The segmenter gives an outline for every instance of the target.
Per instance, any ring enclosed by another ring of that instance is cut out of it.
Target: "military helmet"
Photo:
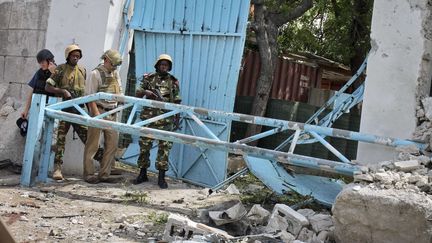
[[[81,56],[80,58],[82,58],[82,51],[79,46],[75,44],[70,44],[72,45],[67,46],[65,50],[65,56],[66,60],[68,58],[70,53],[74,51],[79,51]]]
[[[121,55],[118,51],[113,49],[109,49],[102,55],[101,59],[104,59],[105,57],[110,61],[113,66],[118,66],[122,64],[122,59]]]
[[[36,56],[37,62],[40,63],[43,61],[53,61],[54,57],[54,55],[47,49],[43,49],[39,51]]]
[[[171,71],[172,67],[172,59],[170,55],[166,54],[161,54],[158,58],[154,66],[157,70],[157,66],[158,66],[160,61],[165,60],[169,62],[169,71]]]

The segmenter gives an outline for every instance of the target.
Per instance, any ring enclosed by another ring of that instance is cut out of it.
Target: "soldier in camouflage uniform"
[[[115,162],[115,155],[117,147],[119,133],[109,129],[101,129],[93,127],[89,127],[87,135],[88,139],[85,146],[84,155],[84,181],[91,183],[97,183],[101,181],[110,182],[109,177],[111,169]],[[116,67],[122,64],[122,59],[120,54],[117,50],[110,49],[103,54],[101,58],[104,61],[92,71],[90,78],[86,84],[86,95],[94,94],[99,92],[103,92],[115,94],[122,94],[120,77]],[[117,102],[109,100],[97,100],[99,101],[89,103],[90,113],[93,117],[109,111],[117,107]],[[101,132],[104,134],[104,150],[103,157],[100,163],[100,170],[97,177],[94,176],[94,172],[93,157],[97,152],[99,140]],[[116,113],[104,117],[105,120],[113,121],[117,121]]]
[[[148,99],[152,99],[165,102],[180,103],[179,84],[178,80],[168,72],[172,70],[172,60],[170,56],[165,54],[161,54],[155,64],[156,72],[144,76],[141,86],[136,92],[136,96],[140,98],[144,97]],[[147,173],[147,169],[150,165],[150,151],[152,146],[153,140],[146,137],[141,137],[139,142],[140,146],[140,153],[137,164],[140,169],[140,173],[133,183],[135,184],[139,184],[148,180]],[[169,153],[173,143],[167,141],[159,140],[158,145],[158,152],[156,162],[156,167],[159,171],[158,184],[161,188],[167,188],[168,186],[165,180],[165,173],[169,167],[168,161]],[[148,125],[148,127],[172,131],[174,123],[172,118],[166,118],[155,122]],[[165,113],[166,111],[154,108],[144,108],[140,116],[141,120],[145,120]]]
[[[82,56],[82,52],[79,46],[72,44],[65,49],[65,53],[66,63],[57,66],[51,77],[47,79],[45,89],[48,92],[63,96],[64,100],[83,96],[85,87],[86,71],[84,67],[77,65]],[[77,124],[61,121],[59,123],[56,150],[54,162],[54,166],[53,179],[62,181],[63,177],[61,170],[65,148],[65,138],[72,124],[74,130],[78,135],[81,141],[85,143],[87,139],[87,127]]]

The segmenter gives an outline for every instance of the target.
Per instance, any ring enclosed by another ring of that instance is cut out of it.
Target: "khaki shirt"
[[[89,78],[86,83],[85,90],[85,94],[88,95],[94,94],[99,92],[99,88],[102,84],[102,79],[100,74],[98,70],[94,69],[89,76]],[[116,101],[104,100],[98,100],[100,101],[96,101],[97,105],[103,108],[108,109],[112,109],[117,107],[117,103]],[[106,76],[107,78],[112,77],[114,77],[118,82],[120,89],[120,93],[123,93],[122,89],[121,80],[119,74],[117,70],[114,71],[110,73],[106,72]]]

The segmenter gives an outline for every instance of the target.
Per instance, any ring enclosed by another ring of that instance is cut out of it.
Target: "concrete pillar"
[[[360,132],[391,137],[410,139],[417,125],[416,110],[420,98],[429,95],[431,75],[431,54],[432,48],[430,34],[432,28],[430,18],[430,7],[427,0],[385,0],[381,1],[374,1],[371,35],[371,51],[368,61],[366,86],[363,105]],[[395,158],[396,153],[394,149],[382,146],[359,143],[357,160],[361,163],[368,163],[386,160]]]

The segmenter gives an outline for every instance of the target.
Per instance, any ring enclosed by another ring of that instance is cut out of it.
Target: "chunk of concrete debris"
[[[192,239],[194,235],[203,235],[212,234],[218,237],[223,240],[228,240],[234,238],[226,232],[203,224],[197,223],[183,216],[178,215],[174,214],[170,214],[164,231],[163,240],[170,242],[177,240],[187,240]]]
[[[330,215],[326,214],[318,214],[311,216],[309,219],[309,221],[313,230],[317,233],[318,233],[325,230],[328,231],[333,225],[332,217]]]
[[[223,211],[210,211],[209,214],[210,217],[213,221],[218,226],[233,222],[238,221],[244,217],[247,213],[246,209],[243,205],[242,203],[237,203],[237,204]]]
[[[239,195],[240,193],[240,192],[237,187],[233,184],[231,184],[226,188],[226,192],[229,194],[234,195]]]
[[[307,228],[302,228],[297,238],[297,239],[302,241],[307,242],[314,236],[314,232],[310,230]]]
[[[409,172],[413,170],[419,169],[421,167],[419,161],[417,160],[407,160],[409,161],[404,161],[394,162],[395,168],[398,170],[405,172]]]
[[[403,153],[408,153],[414,155],[418,155],[420,152],[419,148],[416,146],[412,144],[410,145],[400,146],[396,148],[396,151]]]
[[[375,173],[373,176],[375,180],[382,182],[384,184],[391,184],[393,182],[393,178],[390,173],[384,172],[378,172],[380,173]]]
[[[307,218],[308,218],[316,214],[316,212],[311,209],[305,208],[307,209],[298,209],[297,212],[301,214]]]
[[[309,222],[306,217],[299,213],[294,210],[288,206],[283,204],[276,204],[274,208],[266,229],[268,233],[269,232],[274,232],[278,230],[285,231],[289,232],[295,236],[297,236],[302,228],[303,227],[309,225]]]
[[[388,190],[373,189],[368,187],[364,187],[359,191],[353,193],[352,186],[347,186],[338,195],[332,209],[335,228],[335,234],[336,242],[385,242],[402,243],[406,242],[429,243],[432,236],[432,225],[430,222],[430,215],[432,215],[432,199],[427,195],[419,194],[405,191],[392,189]]]
[[[422,100],[423,107],[425,115],[425,116],[428,120],[432,121],[432,97],[427,97],[423,99]]]
[[[261,205],[257,204],[255,204],[250,210],[247,215],[248,218],[250,222],[254,225],[264,225],[268,220],[270,216],[270,212],[262,207]]]
[[[368,182],[373,182],[374,180],[374,178],[369,174],[355,174],[354,177],[354,182],[359,182],[363,181]]]

